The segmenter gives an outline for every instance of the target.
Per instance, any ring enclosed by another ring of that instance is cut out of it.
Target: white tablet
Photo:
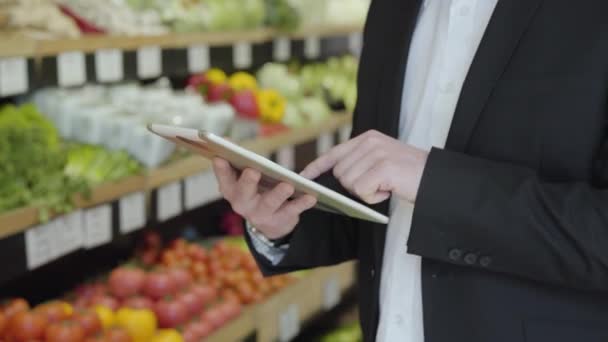
[[[294,186],[297,194],[308,194],[317,198],[317,208],[328,211],[360,219],[385,224],[389,222],[387,217],[341,194],[310,180],[305,178],[294,172],[281,166],[266,158],[243,148],[215,134],[198,130],[172,126],[153,124],[147,127],[153,133],[170,140],[181,146],[187,147],[209,159],[217,157],[227,160],[235,169],[240,170],[247,168],[255,169],[262,173],[263,177],[260,183],[262,187],[269,188],[280,182],[286,182]]]

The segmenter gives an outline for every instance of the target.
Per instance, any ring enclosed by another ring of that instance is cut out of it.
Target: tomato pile
[[[164,249],[157,234],[146,234],[135,261],[115,268],[103,279],[81,285],[67,294],[65,300],[54,300],[32,307],[23,299],[18,298],[6,301],[0,305],[0,342],[42,341],[83,342],[103,341],[112,342],[157,342],[200,341],[231,320],[239,316],[243,306],[261,301],[293,281],[292,276],[263,277],[252,256],[241,243],[218,242],[208,249],[181,239],[174,240]]]

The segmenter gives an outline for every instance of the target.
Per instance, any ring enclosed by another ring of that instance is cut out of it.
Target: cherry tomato
[[[146,297],[140,296],[135,296],[137,297],[132,297],[125,301],[122,306],[125,307],[133,309],[153,309],[154,305],[154,302],[150,299]]]
[[[178,326],[186,322],[190,315],[188,308],[183,302],[177,300],[167,299],[163,299],[156,303],[154,310],[158,320],[159,327],[164,328],[173,328]]]
[[[104,341],[109,342],[131,342],[132,340],[128,332],[123,328],[115,327],[109,328],[111,329],[106,330],[103,336],[104,336]]]
[[[184,268],[176,268],[168,270],[168,275],[174,279],[172,280],[176,283],[177,290],[182,290],[188,287],[192,282],[192,277],[190,273]]]
[[[58,322],[66,319],[70,317],[72,313],[71,310],[66,309],[66,303],[61,302],[57,301],[52,301],[50,302],[44,303],[37,306],[34,310],[35,311],[43,315],[47,320],[49,324]]]

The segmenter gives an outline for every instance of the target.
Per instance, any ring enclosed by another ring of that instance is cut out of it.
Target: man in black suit
[[[459,55],[458,45],[450,50],[451,37],[474,32],[475,21],[466,21],[466,11],[456,8],[463,0],[373,0],[365,30],[359,78],[359,97],[353,124],[353,140],[338,146],[303,171],[311,179],[323,173],[319,181],[355,196],[395,219],[387,198],[413,205],[411,220],[402,226],[408,229],[407,241],[397,241],[412,258],[419,258],[424,341],[511,342],[515,341],[592,342],[608,341],[608,128],[607,124],[608,64],[608,2],[601,0],[500,0],[496,4],[469,66],[461,63],[456,71],[467,68],[453,109],[407,112],[409,93],[435,96],[430,105],[449,103],[437,94],[455,88],[442,85],[440,66]],[[285,183],[266,193],[258,193],[259,173],[249,169],[237,176],[225,161],[215,160],[214,165],[223,195],[253,226],[247,238],[265,275],[358,260],[361,321],[366,339],[413,341],[420,338],[400,336],[390,314],[390,302],[399,302],[402,282],[392,283],[386,276],[388,227],[313,210],[315,199],[305,196],[288,202],[293,189]],[[449,131],[441,147],[441,137],[424,141],[434,147],[429,150],[409,143],[416,126],[408,117],[450,113]],[[444,52],[443,62],[429,62],[429,73],[413,77],[420,69],[411,61],[422,56],[433,58]],[[442,45],[425,46],[423,21],[429,31],[443,34]],[[421,89],[424,85],[407,79],[437,82],[437,89]],[[412,323],[406,331],[416,329],[416,311],[404,320]],[[351,157],[356,150],[386,151]],[[371,169],[369,155],[379,155]],[[403,287],[404,297],[416,292]],[[446,22],[442,10],[454,20]]]

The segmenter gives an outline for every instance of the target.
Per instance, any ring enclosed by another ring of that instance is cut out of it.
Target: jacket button
[[[478,257],[476,254],[472,253],[467,253],[464,258],[464,262],[469,265],[473,265],[476,264]]]
[[[480,265],[484,267],[488,267],[491,264],[492,260],[491,258],[487,256],[482,256],[479,261]]]
[[[451,249],[448,254],[449,258],[454,261],[459,261],[462,256],[463,252],[459,249]]]
[[[375,270],[373,267],[370,272],[371,279],[372,278],[374,278],[375,274]]]

